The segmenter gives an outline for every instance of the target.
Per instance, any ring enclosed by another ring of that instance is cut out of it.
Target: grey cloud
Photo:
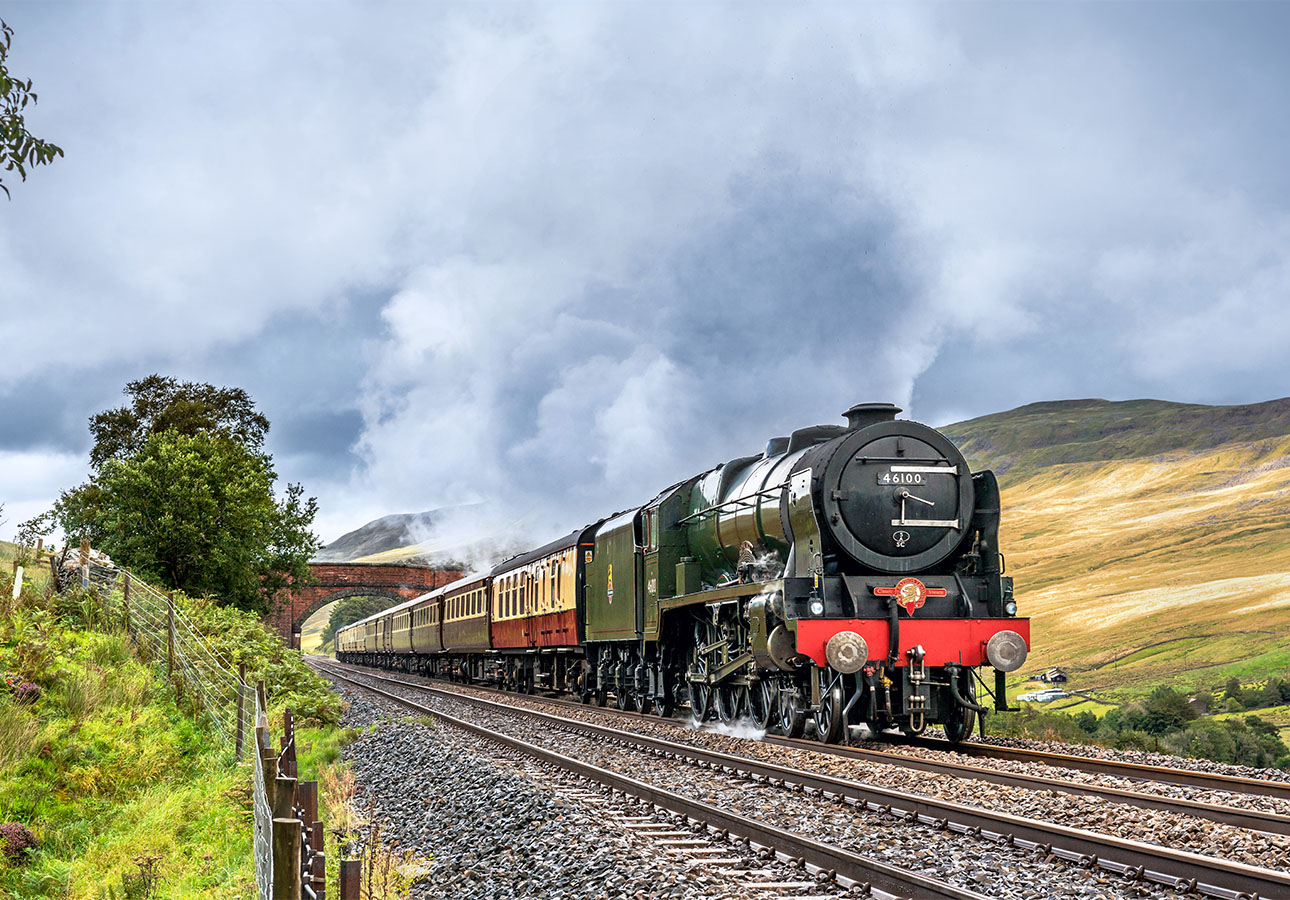
[[[1277,41],[1290,15],[1282,5],[1153,5],[933,6],[564,4],[419,6],[334,3],[317,7],[111,4],[17,9],[13,23],[41,90],[38,125],[69,154],[16,190],[0,229],[6,308],[59,312],[57,333],[26,313],[0,320],[0,343],[22,349],[0,374],[12,410],[33,417],[32,436],[70,448],[77,420],[114,401],[124,379],[153,369],[247,388],[270,415],[280,474],[321,495],[328,534],[392,510],[491,500],[505,511],[481,520],[537,537],[647,496],[657,488],[795,427],[830,420],[856,399],[894,400],[921,419],[982,414],[1033,400],[1096,394],[1237,402],[1285,393],[1290,231],[1286,64]],[[98,396],[31,411],[23,386],[73,384],[79,375],[104,379]]]

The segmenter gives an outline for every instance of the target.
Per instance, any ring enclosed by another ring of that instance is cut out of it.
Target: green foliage
[[[251,397],[241,388],[217,388],[209,384],[193,382],[179,382],[176,378],[154,374],[127,384],[123,392],[132,398],[129,405],[99,413],[90,419],[90,430],[95,442],[90,455],[91,466],[98,472],[109,459],[127,460],[140,451],[151,436],[165,432],[171,432],[190,437],[207,432],[222,435],[254,452],[261,449],[270,426],[266,417],[256,411]]]
[[[1187,698],[1170,687],[1162,685],[1153,690],[1145,705],[1145,730],[1153,734],[1162,734],[1182,728],[1185,723],[1196,718],[1198,713],[1188,704]]]
[[[157,673],[163,661],[139,662],[109,611],[117,607],[90,591],[45,597],[27,585],[16,603],[9,600],[11,581],[0,572],[0,673],[21,673],[43,687],[35,702],[19,703],[0,677],[0,822],[20,822],[32,829],[42,846],[19,864],[0,859],[0,898],[92,900],[135,897],[249,900],[254,896],[248,769],[230,766],[230,752]],[[328,687],[251,614],[179,594],[175,602],[226,659],[246,662],[249,678],[263,677],[268,683],[272,719],[279,730],[284,706],[294,708],[311,751],[301,755],[302,770],[312,772],[307,759],[335,760],[350,734],[324,724],[337,721],[341,703]]]
[[[389,608],[397,602],[391,598],[374,596],[345,597],[337,602],[330,612],[329,619],[321,634],[321,640],[324,645],[333,641],[337,631],[346,626]]]
[[[1100,724],[1096,715],[1092,712],[1087,710],[1074,715],[1076,725],[1087,734],[1095,734]]]
[[[176,432],[162,432],[151,436],[140,451],[128,460],[109,460],[100,475],[103,538],[99,546],[106,552],[186,593],[213,593],[243,608],[268,611],[270,598],[290,579],[308,580],[307,560],[321,544],[307,529],[316,511],[316,501],[302,502],[302,488],[292,484],[281,504],[275,501],[272,490],[274,474],[267,456],[256,454],[221,434],[202,433],[189,437]]]
[[[96,441],[90,455],[94,473],[89,482],[63,492],[52,510],[24,524],[24,533],[34,537],[58,525],[72,540],[86,538],[117,561],[170,588],[193,594],[211,594],[240,607],[266,613],[278,591],[310,582],[309,559],[322,543],[310,530],[318,505],[298,484],[288,484],[281,499],[275,498],[272,458],[261,450],[269,425],[244,391],[153,375],[126,385],[132,404],[93,416],[90,427]]]
[[[0,161],[6,171],[16,171],[25,182],[28,169],[47,164],[64,155],[60,147],[35,137],[26,128],[24,113],[29,105],[35,105],[37,98],[31,79],[24,81],[8,72],[7,62],[14,30],[0,19]],[[9,198],[11,193],[0,178],[0,188]]]
[[[240,663],[246,665],[248,682],[265,681],[272,721],[280,723],[283,709],[290,708],[298,725],[337,725],[342,709],[342,701],[315,672],[305,665],[299,652],[287,648],[276,634],[271,633],[253,613],[216,605],[205,599],[181,597],[177,601],[193,625],[210,640],[214,649],[235,667]]]
[[[1290,769],[1290,749],[1279,739],[1277,726],[1256,716],[1229,719],[1199,718],[1181,696],[1168,687],[1156,688],[1146,703],[1136,703],[1110,710],[1100,721],[1089,712],[1072,715],[1030,707],[1016,713],[1004,713],[990,716],[988,730],[993,735],[1089,743],[1116,748],[1167,753],[1234,764]]]

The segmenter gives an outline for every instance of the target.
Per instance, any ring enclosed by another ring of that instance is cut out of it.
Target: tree
[[[326,644],[334,640],[336,632],[347,625],[354,623],[393,606],[397,602],[390,598],[375,596],[357,596],[344,598],[337,602],[330,612],[329,619],[321,634],[322,643]]]
[[[1162,685],[1153,690],[1145,704],[1146,720],[1144,729],[1153,734],[1161,734],[1182,728],[1186,722],[1196,719],[1197,713],[1187,701],[1186,696],[1168,686]]]
[[[1100,724],[1096,714],[1088,710],[1079,713],[1074,716],[1075,721],[1082,731],[1090,735],[1096,733]]]
[[[305,498],[302,485],[289,484],[281,500],[275,498],[272,458],[261,449],[270,424],[244,391],[176,381],[155,374],[125,387],[134,400],[131,406],[93,416],[90,427],[97,440],[90,456],[95,472],[88,482],[62,493],[52,510],[40,518],[45,526],[57,523],[71,540],[86,538],[119,562],[187,593],[212,595],[231,605],[266,613],[278,591],[299,587],[312,580],[307,561],[322,544],[310,529],[318,508],[315,498]]]
[[[63,150],[55,145],[35,137],[26,129],[24,113],[29,104],[34,106],[38,99],[30,79],[25,81],[8,73],[7,62],[13,31],[4,21],[0,19],[0,159],[5,171],[17,171],[22,180],[26,180],[28,169],[51,163],[55,157],[63,156]],[[10,191],[0,178],[0,189],[10,198]]]
[[[241,388],[217,388],[209,384],[179,381],[172,377],[154,374],[127,384],[123,392],[133,399],[129,405],[99,413],[90,419],[90,431],[95,440],[90,456],[91,465],[97,472],[109,459],[127,459],[139,450],[151,435],[165,431],[173,431],[190,437],[202,432],[218,432],[256,452],[261,449],[270,426],[266,417],[256,411],[252,399]]]
[[[221,433],[202,432],[191,436],[166,430],[152,435],[134,457],[109,460],[98,477],[101,548],[112,556],[187,592],[215,595],[243,608],[266,612],[274,595],[293,582],[309,580],[308,559],[322,544],[307,530],[316,512],[316,500],[303,500],[301,485],[289,485],[284,501],[276,502],[271,488],[276,477],[267,454],[255,453]]]

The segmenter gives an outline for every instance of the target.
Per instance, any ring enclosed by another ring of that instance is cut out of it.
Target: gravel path
[[[382,841],[392,850],[406,850],[430,862],[414,887],[413,898],[558,898],[600,900],[742,900],[783,895],[746,886],[747,881],[811,883],[811,896],[860,896],[830,883],[820,883],[799,869],[711,838],[723,856],[740,857],[739,878],[667,852],[647,836],[651,821],[677,829],[673,819],[546,767],[494,744],[488,744],[455,729],[425,724],[386,702],[339,687],[350,704],[343,724],[364,729],[362,737],[344,750],[357,779],[356,805],[382,821]]]
[[[848,804],[839,804],[757,784],[737,775],[697,770],[693,765],[647,756],[643,762],[639,751],[624,750],[597,739],[570,734],[504,711],[484,711],[463,702],[409,691],[419,702],[452,715],[591,762],[602,767],[622,770],[672,791],[798,832],[826,839],[839,846],[899,866],[912,868],[961,886],[1011,900],[1037,900],[1046,896],[1107,899],[1177,896],[1153,885],[1127,882],[1102,871],[1078,869],[1053,858],[1039,860],[1023,850],[972,839],[920,825],[908,825]],[[382,687],[397,694],[402,690],[386,684]],[[724,738],[700,733],[699,738]]]

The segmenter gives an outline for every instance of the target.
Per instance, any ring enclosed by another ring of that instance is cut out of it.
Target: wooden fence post
[[[361,860],[341,860],[339,874],[339,884],[340,900],[360,900],[360,895],[362,864]]]
[[[267,695],[265,683],[262,679],[257,681],[256,690],[260,708],[264,713],[267,719],[268,708],[267,705]]]
[[[260,751],[259,762],[262,772],[267,804],[271,810],[276,809],[275,802],[276,798],[275,791],[278,774],[277,755],[271,748],[262,748]]]
[[[235,737],[235,761],[240,763],[243,757],[244,739],[245,686],[245,662],[239,663],[237,693]]]
[[[296,750],[294,740],[294,717],[291,708],[284,709],[283,766],[286,774],[292,777],[299,777],[296,763]]]
[[[130,609],[131,577],[128,569],[123,569],[123,622],[126,633],[127,639],[130,637]]]
[[[272,845],[273,861],[273,900],[301,900],[301,822],[293,818],[274,818],[273,823]]]
[[[287,819],[294,818],[296,779],[292,777],[284,775],[280,772],[276,779],[274,793],[274,800],[272,808],[275,819]]]
[[[80,548],[80,572],[82,589],[88,590],[90,586],[89,573],[89,559],[90,543],[88,539],[83,537]]]
[[[168,592],[168,655],[167,659],[168,667],[168,678],[173,681],[174,669],[175,633],[175,617],[173,592]]]

